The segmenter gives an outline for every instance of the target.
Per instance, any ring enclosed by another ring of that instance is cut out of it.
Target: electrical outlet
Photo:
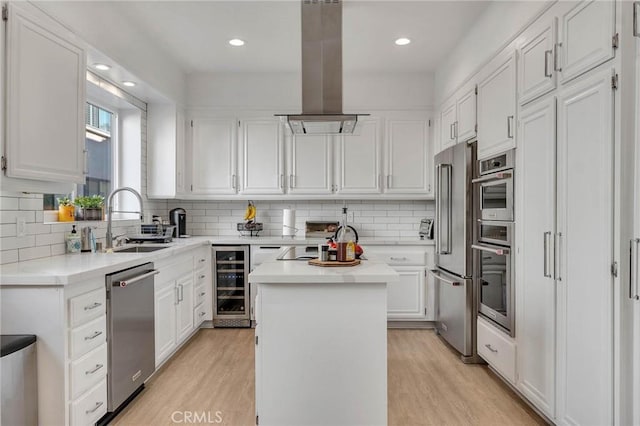
[[[18,237],[25,236],[26,234],[26,219],[24,218],[18,217],[16,221],[17,228],[16,232]]]
[[[355,222],[354,221],[354,212],[347,212],[347,221],[351,223]]]

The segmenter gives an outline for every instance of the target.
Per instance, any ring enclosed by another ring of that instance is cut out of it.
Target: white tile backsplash
[[[354,219],[352,224],[362,237],[406,237],[417,236],[421,218],[433,218],[435,205],[433,201],[370,201],[351,200],[346,202],[349,212],[353,212]],[[187,212],[187,232],[191,235],[224,236],[237,236],[236,224],[242,222],[247,201],[217,201],[169,200],[163,217],[167,217],[169,210],[178,207],[184,208]],[[291,208],[296,210],[296,226],[299,230],[297,235],[304,236],[305,220],[341,220],[343,200],[276,201],[254,201],[257,208],[257,221],[263,223],[264,229],[259,235],[266,236],[281,236],[283,208]]]

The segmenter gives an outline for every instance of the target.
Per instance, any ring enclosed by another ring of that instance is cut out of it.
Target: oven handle
[[[499,172],[479,177],[472,180],[472,183],[477,183],[489,181],[493,180],[497,180],[504,179],[512,177],[512,173],[510,172]]]
[[[474,244],[470,247],[473,249],[490,252],[495,254],[498,255],[509,255],[510,253],[510,248],[492,247],[478,244]]]
[[[446,283],[453,286],[458,286],[462,285],[462,283],[458,281],[449,280],[445,278],[443,278],[441,274],[438,272],[433,270],[429,270],[429,272],[434,278],[435,279]]]

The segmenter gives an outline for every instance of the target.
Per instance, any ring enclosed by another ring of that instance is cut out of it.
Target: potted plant
[[[59,205],[58,212],[58,221],[63,222],[74,221],[74,212],[75,208],[72,202],[69,197],[65,196],[57,199]]]
[[[77,220],[103,220],[103,213],[104,197],[100,195],[93,195],[91,196],[83,196],[75,198],[74,204],[79,207],[77,214]]]

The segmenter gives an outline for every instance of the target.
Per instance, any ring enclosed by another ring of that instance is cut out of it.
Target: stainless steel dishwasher
[[[140,392],[145,381],[155,371],[154,308],[154,275],[159,274],[152,263],[145,264],[111,274],[106,276],[107,314],[108,364],[108,412],[114,414],[127,402]]]

